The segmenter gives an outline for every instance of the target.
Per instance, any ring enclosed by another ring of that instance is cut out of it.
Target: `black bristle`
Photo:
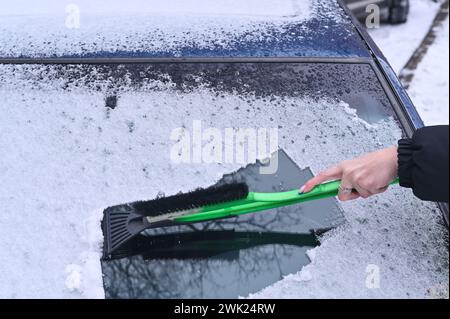
[[[218,186],[214,186],[204,189],[200,189],[187,193],[146,201],[137,202],[113,206],[105,209],[102,223],[102,227],[104,235],[104,258],[107,259],[111,258],[115,252],[140,233],[147,228],[164,227],[173,225],[173,222],[169,220],[164,220],[150,224],[144,216],[153,216],[216,204],[242,199],[247,197],[248,193],[248,186],[244,183],[235,183]]]
[[[140,214],[146,216],[156,216],[164,214],[212,205],[246,198],[249,192],[247,184],[243,183],[236,183],[232,184],[227,184],[219,186],[214,186],[204,189],[199,189],[186,193],[181,193],[176,195],[145,201],[136,202],[131,204],[137,214]]]

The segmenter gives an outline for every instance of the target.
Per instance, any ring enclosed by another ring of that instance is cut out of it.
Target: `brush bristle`
[[[102,223],[102,227],[104,235],[104,258],[109,259],[119,249],[137,235],[147,228],[162,227],[172,226],[172,222],[168,220],[157,222],[150,225],[144,216],[158,216],[164,214],[221,203],[242,199],[248,197],[248,186],[244,183],[236,183],[219,186],[214,186],[204,189],[200,189],[187,193],[146,201],[136,202],[109,207],[104,210],[104,217]]]
[[[233,184],[227,184],[220,186],[214,186],[204,189],[199,189],[186,193],[181,193],[176,195],[154,199],[155,200],[135,202],[131,204],[137,214],[140,214],[146,216],[155,216],[196,208],[233,201],[246,198],[249,192],[248,187],[245,183],[235,183]]]

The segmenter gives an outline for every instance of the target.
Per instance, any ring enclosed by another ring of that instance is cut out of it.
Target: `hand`
[[[328,169],[320,173],[315,177],[308,181],[304,186],[300,188],[300,193],[306,193],[312,190],[314,186],[329,180],[341,179],[341,185],[338,197],[341,201],[352,200],[360,197],[365,198],[385,191],[390,183],[397,177],[398,162],[397,159],[397,147],[392,147],[379,150],[351,160],[347,160],[342,162],[336,166]],[[345,192],[346,188],[354,190],[350,192]]]

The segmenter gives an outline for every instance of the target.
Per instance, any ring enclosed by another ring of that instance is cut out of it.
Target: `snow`
[[[448,251],[429,251],[430,247],[437,245],[448,245],[448,233],[441,238],[442,231],[434,232],[426,227],[409,232],[405,228],[418,226],[419,220],[423,218],[425,223],[431,222],[428,218],[435,219],[434,223],[438,223],[439,216],[424,208],[425,203],[420,202],[397,205],[395,200],[398,190],[392,187],[387,193],[371,198],[364,202],[358,200],[351,203],[343,203],[348,225],[344,226],[345,230],[337,229],[323,239],[321,246],[307,252],[312,263],[303,267],[298,273],[287,276],[282,280],[256,294],[251,294],[249,298],[333,298],[340,297],[387,298],[396,297],[401,298],[448,297]],[[438,31],[438,37],[417,69],[408,92],[426,125],[448,124],[449,120],[449,60],[448,33],[449,23],[448,19]],[[402,25],[392,26],[383,26],[379,29],[368,30],[397,73],[401,71],[428,31],[440,4],[426,0],[411,0],[411,9],[408,22]],[[366,265],[378,266],[380,278],[380,287],[367,288],[366,284],[368,276]],[[384,206],[396,214],[390,218],[369,212],[366,207]],[[426,272],[434,267],[434,280],[426,279]],[[405,235],[404,242],[392,243],[393,237]],[[406,273],[416,273],[409,282],[403,281]],[[407,240],[422,242],[415,247],[408,247]],[[430,263],[423,258],[430,255],[435,262]],[[419,211],[426,214],[409,219]],[[447,273],[444,277],[439,278],[439,272]]]
[[[384,54],[394,70],[398,74],[406,64],[427,33],[434,18],[440,7],[440,3],[429,0],[410,0],[410,11],[407,23],[396,25],[382,25],[380,28],[368,29],[370,35]]]
[[[71,291],[80,290],[81,282],[81,267],[78,265],[74,264],[70,264],[66,266],[65,271],[68,274],[65,283],[67,288]]]
[[[166,15],[174,17],[187,15],[206,16],[218,15],[219,16],[228,16],[232,15],[243,16],[282,17],[297,15],[307,15],[310,10],[310,1],[303,1],[279,0],[275,2],[271,0],[248,0],[244,1],[234,0],[218,0],[214,1],[204,0],[168,0],[164,1],[156,0],[127,0],[126,4],[120,0],[98,0],[94,1],[84,0],[35,0],[31,6],[29,0],[17,0],[2,4],[2,9],[0,16],[15,15],[56,15],[65,16],[67,6],[73,4],[79,7],[81,13],[104,15],[141,14]]]
[[[239,168],[242,164],[173,164],[170,159],[170,133],[175,128],[184,127],[191,130],[194,120],[201,120],[203,125],[223,130],[228,127],[282,127],[280,136],[297,136],[296,140],[280,138],[280,145],[300,167],[310,166],[315,173],[341,160],[395,143],[402,133],[392,118],[385,118],[370,127],[344,104],[322,99],[279,97],[260,98],[248,93],[221,92],[220,100],[214,90],[203,86],[181,93],[167,77],[161,76],[165,81],[149,80],[137,88],[130,84],[124,84],[111,77],[102,77],[98,68],[93,65],[66,84],[59,74],[77,70],[78,66],[1,65],[0,70],[0,114],[0,148],[2,152],[0,167],[2,174],[0,231],[3,235],[0,252],[0,260],[9,260],[0,267],[0,297],[43,298],[100,298],[104,296],[100,263],[102,236],[100,228],[101,210],[115,204],[156,197],[161,190],[170,194],[210,185],[223,175]],[[348,224],[327,235],[321,246],[309,254],[312,262],[297,279],[295,274],[256,295],[262,297],[321,297],[325,296],[394,297],[424,297],[426,288],[447,280],[449,274],[438,270],[448,268],[448,252],[438,220],[440,216],[434,205],[420,202],[408,191],[396,187],[386,194],[364,201],[358,201],[344,205]],[[365,268],[368,263],[381,265],[383,272],[383,289],[372,291],[361,289]],[[113,110],[105,108],[105,90],[120,91],[118,106]],[[341,127],[350,127],[353,134],[349,140]],[[323,136],[323,127],[328,127],[330,134]],[[301,122],[300,126],[290,124]]]
[[[432,45],[414,73],[414,77],[408,89],[408,92],[426,126],[429,125],[449,124],[449,18],[436,30],[438,36]]]
[[[440,30],[437,30],[438,37],[425,56],[424,60],[420,63],[417,70],[413,70],[414,78],[407,91],[426,126],[427,125],[449,124],[449,51],[448,47],[449,39],[448,28],[449,22],[447,18]],[[378,29],[368,30],[371,36],[382,51],[395,71],[399,74],[427,33],[440,6],[441,1],[435,2],[428,0],[411,0],[410,14],[407,23],[393,26],[383,26]],[[409,69],[402,72],[411,72]]]
[[[311,263],[303,267],[298,273],[287,276],[282,280],[255,294],[248,296],[252,298],[430,298],[429,290],[438,287],[448,285],[448,252],[445,247],[447,239],[443,225],[439,231],[439,212],[433,209],[427,204],[416,200],[404,201],[402,197],[411,195],[397,187],[392,187],[388,192],[365,201],[361,200],[343,204],[346,219],[348,223],[334,230],[323,239],[321,246],[314,249],[314,257]],[[379,269],[379,287],[366,286],[369,275],[366,270],[373,265]],[[425,223],[425,227],[419,225]],[[304,278],[310,279],[304,282]]]
[[[83,246],[82,251],[78,258],[78,264],[69,264],[66,268],[66,274],[68,271],[68,275],[66,279],[66,286],[69,291],[76,291],[87,298],[104,298],[104,294],[102,276],[97,275],[102,272],[99,261],[102,255],[101,251],[103,242],[103,234],[101,230],[101,221],[103,217],[103,209],[99,209],[90,213],[88,218],[85,220],[84,227],[81,232],[80,244]]]
[[[100,222],[102,209],[115,204],[155,197],[162,190],[169,194],[209,185],[241,166],[236,164],[176,165],[169,160],[170,131],[176,127],[190,127],[194,119],[218,128],[237,127],[266,126],[281,125],[285,136],[299,136],[294,144],[280,139],[280,146],[302,167],[310,166],[315,173],[341,160],[395,143],[402,133],[391,118],[369,125],[345,104],[322,100],[272,98],[265,101],[251,95],[241,96],[236,93],[223,93],[223,99],[216,99],[216,92],[201,87],[189,93],[180,94],[171,82],[153,81],[141,90],[121,84],[119,106],[112,111],[104,107],[105,91],[117,89],[114,79],[99,80],[92,83],[82,76],[74,78],[68,89],[64,89],[55,66],[1,66],[0,71],[0,137],[2,184],[0,195],[2,210],[0,217],[0,259],[4,261],[0,266],[0,298],[104,298],[100,263],[102,237]],[[312,262],[300,271],[251,296],[264,298],[381,297],[421,298],[430,296],[429,291],[448,283],[448,242],[446,229],[440,225],[440,214],[433,204],[418,201],[408,190],[392,187],[388,192],[369,199],[343,203],[347,223],[324,235],[321,246],[307,252]],[[85,40],[88,49],[117,49],[117,43],[126,43],[128,49],[142,49],[142,42],[133,41],[149,26],[137,18],[124,24],[124,18],[112,18],[120,12],[124,17],[136,11],[122,12],[121,1],[96,2],[78,1],[81,10],[91,13],[82,16],[83,29],[67,29],[60,18],[66,16],[64,2],[46,0],[41,7],[22,0],[3,4],[0,16],[0,55],[42,52],[47,54],[78,52],[65,35]],[[207,30],[209,37],[219,33],[225,44],[232,39],[222,35],[223,30],[238,36],[259,28],[267,17],[277,26],[295,19],[307,19],[310,13],[309,1],[258,1],[257,11],[248,12],[252,5],[229,6],[227,1],[202,1],[202,6],[194,6],[195,0],[155,2],[158,12],[175,14],[178,19],[159,17],[152,21],[174,35],[168,42],[151,39],[155,48],[162,46],[176,49],[182,36],[186,35],[185,25],[197,21],[188,30],[196,44],[209,47],[203,35],[212,15],[217,15],[227,8],[234,18],[216,24],[217,29]],[[442,36],[419,67],[418,74],[409,91],[426,121],[430,123],[444,118],[436,106],[448,106],[448,84],[442,75],[432,71],[442,67],[443,55],[448,56],[448,21]],[[426,0],[414,0],[409,24],[372,31],[372,35],[397,71],[401,69],[428,29],[438,5]],[[380,288],[366,288],[368,265],[376,265],[380,271]],[[97,47],[98,35],[91,36],[96,22],[95,14],[103,14],[100,32],[106,36]],[[128,0],[127,7],[142,5],[142,15],[153,11],[155,7],[136,0]],[[328,134],[326,148],[321,145],[323,124],[338,134]],[[356,135],[349,140],[341,137],[342,130],[347,124]],[[33,29],[24,28],[20,14],[26,14]],[[237,107],[250,110],[248,116],[232,110]],[[58,37],[58,43],[46,44],[47,37]],[[53,34],[44,33],[49,24],[56,27]],[[293,127],[288,124],[302,120],[304,127]],[[30,37],[36,48],[21,40]],[[192,109],[190,103],[209,107]],[[99,72],[94,66],[91,75],[95,78]],[[219,118],[212,114],[219,112],[227,115]],[[258,107],[268,112],[257,112]],[[442,98],[441,89],[447,94]]]
[[[255,0],[246,1],[230,0],[211,1],[205,0],[127,1],[125,6],[123,1],[95,1],[81,0],[74,3],[79,7],[70,7],[66,13],[66,5],[68,1],[63,2],[47,0],[41,1],[43,6],[29,5],[29,1],[8,2],[0,14],[0,57],[15,57],[19,56],[38,57],[67,56],[103,52],[171,52],[177,54],[187,45],[197,48],[229,48],[243,39],[249,42],[269,37],[275,30],[281,30],[291,23],[309,19],[314,9],[310,1],[284,0],[275,2],[268,0],[259,1]]]

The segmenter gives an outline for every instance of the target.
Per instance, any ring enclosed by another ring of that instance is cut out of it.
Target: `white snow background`
[[[414,78],[408,90],[409,94],[425,125],[449,124],[449,22],[448,17],[439,30],[437,30],[438,37],[415,72]],[[441,4],[442,0],[436,2],[429,0],[410,0],[411,5],[409,17],[407,23],[393,26],[383,26],[378,29],[369,30],[370,34],[382,51],[395,71],[399,74],[423,39],[428,31]]]

